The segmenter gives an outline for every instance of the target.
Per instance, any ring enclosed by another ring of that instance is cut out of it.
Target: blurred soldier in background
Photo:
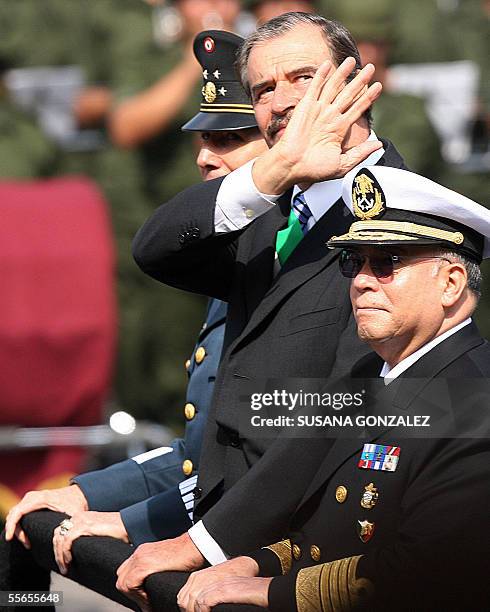
[[[374,127],[392,141],[396,142],[408,165],[412,170],[434,179],[440,178],[444,165],[440,150],[440,141],[428,117],[423,99],[415,96],[390,91],[389,72],[389,63],[395,35],[396,8],[390,0],[350,0],[346,2],[333,2],[332,11],[336,18],[350,29],[358,45],[363,65],[373,63],[376,68],[375,78],[383,84],[383,92],[373,107]]]
[[[4,80],[5,73],[13,66],[7,56],[0,52],[0,157],[1,161],[0,168],[0,178],[10,180],[35,178],[48,174],[56,160],[56,148],[37,125],[34,119],[23,112],[12,102]]]

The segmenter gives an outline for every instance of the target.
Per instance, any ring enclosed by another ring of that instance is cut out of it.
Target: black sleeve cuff
[[[279,576],[282,574],[282,569],[280,561],[277,555],[272,550],[265,548],[256,550],[252,553],[247,553],[246,556],[254,559],[257,563],[259,567],[259,572],[258,576],[262,577]]]
[[[287,574],[289,575],[274,577],[269,586],[268,598],[269,604],[267,609],[271,612],[297,612],[296,597],[296,574]]]

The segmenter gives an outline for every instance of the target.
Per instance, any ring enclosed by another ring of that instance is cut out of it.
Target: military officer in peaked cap
[[[226,315],[226,303],[213,298],[208,304],[207,315],[193,352],[185,366],[189,376],[184,413],[186,421],[185,437],[174,441],[171,446],[153,450],[105,469],[82,474],[73,479],[74,486],[49,492],[32,492],[10,515],[7,529],[13,529],[23,514],[42,507],[49,507],[71,515],[70,523],[63,521],[64,528],[58,527],[55,532],[55,554],[60,567],[70,571],[71,548],[74,540],[82,535],[109,535],[137,546],[142,543],[172,537],[192,525],[193,491],[196,482],[202,438],[222,347]],[[234,69],[235,55],[242,38],[226,31],[208,30],[197,35],[194,42],[194,53],[203,70],[202,102],[199,112],[181,128],[186,131],[193,131],[200,136],[197,164],[204,180],[226,175],[267,149],[258,129],[250,101],[240,84]],[[26,533],[35,542],[36,558],[52,569],[51,546],[52,529],[60,520],[59,513],[30,516]],[[122,543],[116,547],[105,546],[102,555],[104,568],[72,575],[76,579],[112,597],[114,589],[107,589],[107,570],[115,562],[113,569],[134,550]],[[42,580],[38,567],[30,563],[30,576],[16,577],[27,589]],[[7,588],[4,577],[0,576],[0,587]],[[90,580],[90,573],[99,575],[95,582]],[[91,557],[98,557],[93,551]]]
[[[469,610],[480,612],[489,609],[490,595],[487,577],[490,452],[488,405],[489,395],[490,345],[479,333],[471,318],[480,296],[480,261],[490,255],[490,210],[423,177],[397,168],[370,166],[348,173],[343,182],[343,197],[356,219],[347,233],[330,239],[327,245],[340,251],[340,272],[351,280],[350,295],[360,337],[376,351],[359,362],[357,372],[379,377],[381,389],[394,414],[409,416],[419,408],[430,385],[444,380],[449,393],[442,402],[450,418],[451,436],[427,433],[424,438],[407,433],[408,427],[387,426],[361,439],[337,439],[321,465],[291,521],[288,538],[245,557],[240,557],[192,575],[178,596],[181,609],[206,612],[220,602],[252,603],[276,612],[346,612],[352,610]]]

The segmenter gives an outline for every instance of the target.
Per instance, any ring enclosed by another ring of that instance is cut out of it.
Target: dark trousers
[[[52,535],[54,529],[67,515],[46,510],[40,510],[25,516],[22,523],[31,543],[31,548],[28,552],[15,538],[12,542],[5,542],[4,532],[0,536],[0,590],[48,591],[50,583],[50,571],[58,571],[52,547]],[[93,536],[76,539],[72,546],[73,560],[69,567],[67,577],[133,610],[139,610],[138,606],[118,591],[115,586],[117,578],[116,570],[133,552],[134,548],[117,539],[106,537]],[[183,572],[161,572],[150,576],[144,583],[151,603],[152,610],[160,612],[179,612],[176,600],[177,594],[188,578],[188,574]],[[256,606],[236,605],[222,605],[215,607],[216,612],[256,612],[265,610]],[[21,610],[32,611],[32,607],[14,607],[11,612],[17,612]],[[54,612],[54,608],[42,607],[44,612]],[[2,608],[2,612],[7,612],[8,608]]]

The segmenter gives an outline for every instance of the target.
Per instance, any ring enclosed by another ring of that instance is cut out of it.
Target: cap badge
[[[372,537],[374,533],[375,524],[368,521],[367,520],[361,521],[358,520],[358,533],[360,538],[362,542],[367,543]]]
[[[361,498],[360,505],[365,509],[372,509],[375,505],[378,500],[379,494],[377,489],[372,482],[364,487],[364,492]]]
[[[384,194],[381,187],[375,177],[368,171],[364,169],[355,177],[352,190],[353,210],[356,217],[362,220],[371,219],[380,215],[385,211],[386,206]]]
[[[211,103],[214,102],[217,96],[215,84],[213,82],[209,81],[203,86],[202,90],[202,94],[204,98],[207,103]]]
[[[206,37],[203,42],[204,48],[207,53],[211,53],[214,52],[215,48],[215,43],[214,39],[210,37]]]

